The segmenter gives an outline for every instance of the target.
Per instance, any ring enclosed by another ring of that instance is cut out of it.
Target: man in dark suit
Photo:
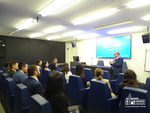
[[[109,62],[112,67],[113,72],[113,76],[115,80],[116,79],[118,78],[118,74],[121,73],[122,73],[123,60],[124,59],[120,57],[120,53],[118,52],[114,52],[114,60]]]
[[[14,61],[10,63],[10,67],[9,76],[12,77],[13,77],[13,76],[16,72],[18,69],[18,62],[16,61]]]
[[[29,90],[30,94],[30,95],[39,94],[41,95],[41,93],[42,95],[45,90],[41,83],[39,82],[38,78],[40,75],[39,69],[38,69],[36,65],[31,65],[30,67],[29,65],[28,72],[29,77],[23,81],[23,84],[27,86]]]

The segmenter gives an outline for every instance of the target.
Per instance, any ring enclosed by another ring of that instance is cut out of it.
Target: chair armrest
[[[118,112],[119,104],[119,100],[117,96],[109,99],[108,100],[109,106],[111,113],[117,113]]]

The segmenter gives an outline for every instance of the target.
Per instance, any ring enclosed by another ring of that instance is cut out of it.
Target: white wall
[[[144,72],[145,53],[146,48],[147,49],[150,49],[150,43],[148,44],[143,44],[141,36],[143,34],[133,34],[132,37],[132,58],[130,59],[125,59],[128,65],[128,68],[133,69],[136,73],[140,82],[145,82],[147,77],[150,77],[150,73],[146,72]],[[70,43],[66,43],[66,62],[74,61],[72,57],[78,55],[76,56],[80,56],[80,61],[86,62],[89,65],[95,65],[97,64],[96,51],[96,39],[89,39],[87,40],[77,41],[77,46],[76,48],[72,48]],[[105,66],[109,66],[109,61],[112,59],[102,59],[104,62]],[[69,51],[68,49],[69,47]]]

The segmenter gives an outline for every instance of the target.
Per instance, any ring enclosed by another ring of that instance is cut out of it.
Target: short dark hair
[[[53,71],[54,70],[56,70],[56,63],[52,62],[50,65],[50,69]]]
[[[20,71],[22,68],[23,67],[24,67],[28,64],[25,62],[19,62],[19,63],[18,67]]]
[[[10,68],[14,67],[12,66],[15,65],[17,62],[18,64],[18,61],[14,61],[10,63]]]
[[[38,69],[36,65],[30,65],[28,69],[28,74],[29,76],[33,76],[35,71],[39,70]]]
[[[42,60],[38,60],[37,63],[38,66],[39,64]]]
[[[81,76],[81,78],[84,78],[84,68],[83,64],[80,63],[76,65],[75,73],[74,74],[78,76]]]
[[[68,63],[64,63],[61,68],[61,72],[65,73],[63,74],[68,74],[69,70],[69,64]]]
[[[9,66],[10,68],[10,62],[7,62],[5,65],[6,70]]]

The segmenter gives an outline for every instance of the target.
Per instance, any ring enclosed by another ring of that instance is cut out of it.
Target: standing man
[[[113,76],[115,80],[116,79],[118,78],[118,74],[121,73],[122,73],[123,60],[124,59],[120,57],[120,53],[118,52],[114,52],[114,60],[109,62],[112,67],[113,72]]]

